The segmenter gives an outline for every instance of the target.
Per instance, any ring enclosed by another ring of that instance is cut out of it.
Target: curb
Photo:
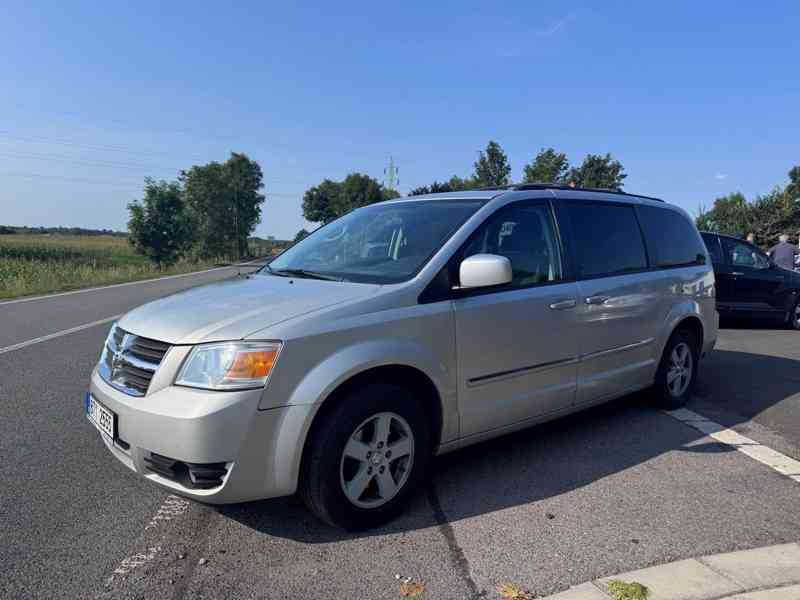
[[[800,600],[800,543],[790,543],[749,550],[707,556],[694,559],[683,560],[603,578],[573,587],[563,592],[549,596],[545,600],[607,600],[614,597],[607,592],[607,586],[610,581],[638,582],[649,589],[647,600]]]

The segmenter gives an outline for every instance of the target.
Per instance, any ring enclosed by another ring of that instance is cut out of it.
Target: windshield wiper
[[[270,273],[283,276],[291,276],[305,278],[332,281],[343,282],[347,280],[340,277],[325,274],[313,271],[302,269],[280,269],[274,270],[270,268]]]

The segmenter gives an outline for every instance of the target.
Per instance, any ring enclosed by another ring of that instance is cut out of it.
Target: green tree
[[[409,192],[409,196],[413,196],[437,193],[441,193],[455,191],[447,181],[443,182],[434,181],[433,183],[427,186],[421,186],[413,189]]]
[[[565,154],[556,152],[553,148],[547,148],[540,151],[531,163],[524,166],[524,182],[529,183],[552,183],[561,184],[565,183],[569,167],[569,162]]]
[[[214,162],[194,167],[181,173],[187,203],[191,208],[197,224],[198,250],[201,255],[209,257],[233,254],[239,259],[247,253],[247,238],[261,219],[261,207],[266,197],[259,192],[263,186],[263,174],[259,164],[243,154],[233,153],[225,163]]]
[[[128,204],[129,216],[128,226],[130,242],[138,253],[146,256],[160,268],[172,264],[182,257],[191,246],[193,239],[193,223],[185,205],[180,184],[176,182],[156,181],[147,177],[145,181],[144,198],[140,201],[135,201]]]
[[[716,232],[740,237],[753,230],[754,220],[753,206],[749,204],[742,193],[737,192],[725,196],[716,198],[711,209],[707,211],[702,210],[696,221],[697,226],[700,230]]]
[[[317,223],[327,223],[357,208],[390,199],[396,198],[400,196],[396,191],[385,188],[376,180],[366,175],[359,173],[351,173],[341,182],[337,182],[326,179],[318,185],[308,189],[304,194],[302,207],[304,216],[307,221]]]
[[[259,164],[242,153],[232,153],[230,158],[223,164],[228,191],[231,214],[231,227],[230,236],[235,242],[238,258],[248,255],[248,248],[247,239],[261,220],[262,205],[266,198],[260,191],[263,187],[263,173]]]
[[[302,207],[304,217],[307,221],[315,223],[327,223],[338,217],[341,213],[341,208],[339,204],[340,189],[341,184],[325,178],[320,184],[309,189],[304,193]]]
[[[473,178],[478,185],[482,187],[493,187],[506,185],[510,183],[509,177],[511,170],[507,156],[498,143],[494,141],[490,141],[487,146],[485,151],[481,151],[478,159],[474,164],[474,173]]]
[[[613,159],[610,153],[603,155],[588,154],[579,167],[570,169],[566,177],[567,183],[576,187],[597,188],[616,190],[622,189],[624,180],[627,176],[624,172],[624,166],[618,161]]]
[[[309,232],[304,228],[300,230],[299,230],[295,236],[293,240],[294,244],[300,241],[309,235]]]
[[[790,182],[785,191],[789,202],[794,202],[800,199],[800,165],[797,165],[790,170],[788,174]]]

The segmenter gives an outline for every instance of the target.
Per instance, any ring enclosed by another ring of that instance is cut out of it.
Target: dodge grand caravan
[[[418,489],[432,456],[570,413],[647,387],[660,405],[677,408],[688,400],[701,358],[714,347],[717,334],[714,273],[703,240],[683,210],[658,200],[621,193],[521,184],[510,188],[404,198],[360,208],[321,228],[252,275],[197,288],[146,304],[126,314],[112,327],[91,380],[85,411],[110,451],[129,468],[172,492],[207,503],[230,503],[292,494],[298,490],[311,510],[327,522],[348,529],[370,528],[395,516]]]

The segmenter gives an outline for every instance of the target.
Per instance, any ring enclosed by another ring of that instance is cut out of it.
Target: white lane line
[[[145,528],[145,532],[158,527],[162,523],[167,522],[180,516],[185,512],[191,502],[183,498],[170,494],[166,498],[156,513]],[[155,559],[161,551],[161,545],[154,545],[147,547],[143,550],[123,559],[116,569],[111,574],[107,581],[109,585],[113,582],[115,576],[123,576]]]
[[[722,443],[732,447],[753,459],[766,465],[783,475],[795,481],[800,483],[800,461],[794,459],[774,450],[731,429],[723,426],[687,409],[679,409],[671,411],[663,411],[668,415]]]
[[[0,355],[53,339],[90,328],[113,321],[120,318],[123,314],[119,314],[110,317],[74,327],[36,338],[28,340],[6,347],[0,348]]]
[[[22,298],[0,302],[0,306],[48,299],[102,290],[168,280],[199,275],[225,269],[233,269],[239,266],[248,266],[263,259],[256,259],[256,260],[234,265],[220,267],[194,272],[148,279],[83,289],[44,295]]]
[[[160,546],[148,547],[145,551],[133,555],[124,559],[114,571],[108,581],[110,583],[113,579],[115,575],[124,575],[154,559],[161,550]]]
[[[183,498],[173,495],[169,495],[157,512],[145,528],[145,531],[158,527],[161,522],[168,521],[178,517],[184,513],[189,505],[189,501]]]

